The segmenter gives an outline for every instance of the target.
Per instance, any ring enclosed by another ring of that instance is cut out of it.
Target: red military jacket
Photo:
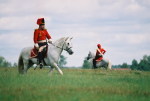
[[[38,29],[35,29],[34,34],[34,43],[38,43],[38,41],[45,40],[47,39],[45,38],[50,39],[51,39],[51,37],[47,31],[46,29],[42,30]]]
[[[99,56],[99,54],[103,54],[101,55],[105,54],[106,50],[102,49],[104,48],[99,49],[99,47],[96,51],[96,61],[100,61],[104,58],[101,56]]]

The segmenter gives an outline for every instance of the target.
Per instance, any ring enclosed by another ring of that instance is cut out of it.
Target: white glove
[[[51,44],[52,44],[52,40],[50,39],[47,41]]]
[[[103,57],[103,54],[99,54],[98,56]]]
[[[38,43],[35,43],[34,45],[38,50],[39,46]]]

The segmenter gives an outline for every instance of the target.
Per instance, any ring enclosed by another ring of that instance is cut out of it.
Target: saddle
[[[30,56],[32,58],[37,58],[38,56],[38,51],[35,47],[31,49]],[[43,52],[42,52],[45,59],[47,57],[48,47],[47,45],[43,50]]]
[[[103,58],[102,56],[96,56],[95,59],[96,62],[100,62]]]
[[[93,62],[94,69],[97,68],[96,63],[102,61],[103,57],[101,56],[97,56],[93,59],[92,63]]]

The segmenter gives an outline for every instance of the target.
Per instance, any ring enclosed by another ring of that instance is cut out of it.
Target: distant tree
[[[59,65],[60,67],[64,67],[67,63],[66,59],[68,59],[64,56],[62,55],[60,56]]]
[[[121,68],[121,65],[112,65],[112,68]]]
[[[133,70],[139,70],[150,71],[150,56],[146,55],[144,55],[142,59],[141,59],[139,63],[138,64],[137,60],[133,59],[132,62],[131,66],[130,64],[129,66],[127,63],[123,63],[122,65],[113,65],[113,68],[129,68],[129,67]]]
[[[144,55],[142,61],[141,59],[139,65],[138,70],[150,71],[150,56]]]
[[[87,57],[86,57],[83,62],[82,68],[87,69],[92,68],[91,64],[87,59]]]
[[[14,63],[12,67],[17,67],[18,66],[17,63]]]
[[[121,66],[121,68],[128,68],[128,64],[127,63],[123,63]]]
[[[4,57],[0,56],[0,67],[11,67],[11,63],[7,61],[6,60]]]
[[[132,65],[130,66],[132,70],[139,70],[150,71],[150,56],[144,55],[142,59],[141,59],[139,63],[134,59],[132,62]]]
[[[139,65],[138,67],[138,63],[137,60],[133,59],[135,60],[132,60],[132,63],[130,67],[133,71],[134,70],[138,69]]]

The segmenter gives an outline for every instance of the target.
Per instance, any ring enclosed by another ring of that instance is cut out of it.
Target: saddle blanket
[[[35,47],[31,49],[30,56],[32,58],[37,58],[38,54],[38,51]]]
[[[34,47],[33,49],[32,47],[30,54],[30,58],[37,58],[38,54],[38,50]],[[46,56],[47,58],[48,47],[44,47],[46,48],[46,51],[42,52],[45,59]],[[42,48],[42,50],[43,50],[43,49]]]

